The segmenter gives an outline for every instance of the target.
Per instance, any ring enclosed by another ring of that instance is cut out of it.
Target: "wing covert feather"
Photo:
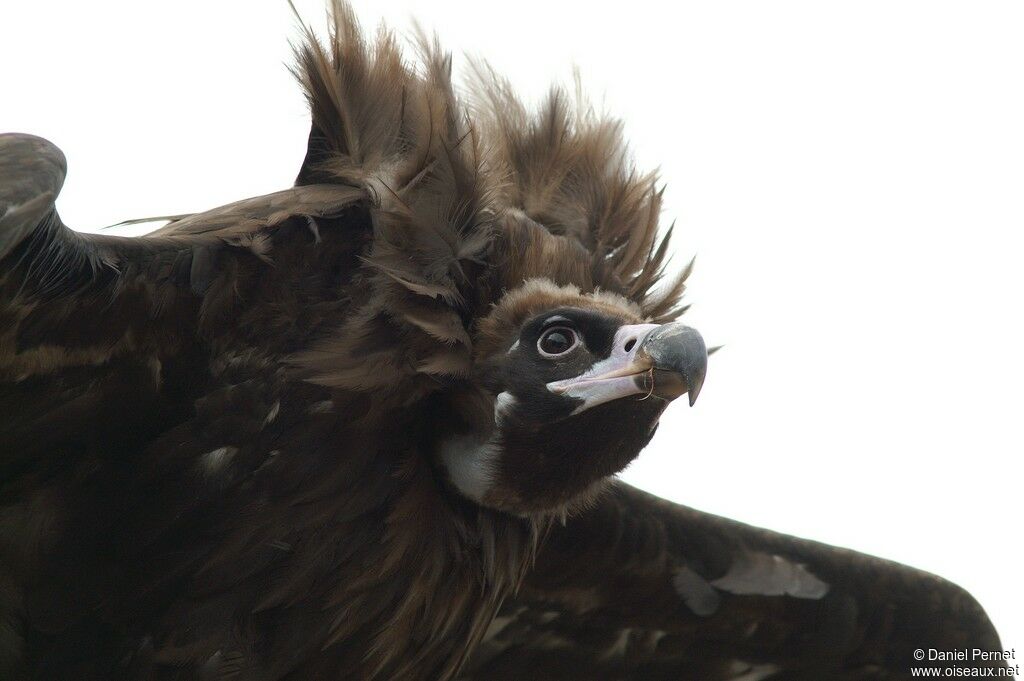
[[[175,393],[173,406],[160,401],[168,397],[168,383],[201,386],[217,354],[253,344],[239,334],[237,319],[256,286],[267,300],[277,300],[273,310],[248,325],[251,335],[271,325],[294,327],[295,308],[309,310],[322,301],[332,306],[336,291],[316,268],[328,268],[340,282],[354,266],[366,223],[338,218],[366,194],[344,185],[310,185],[252,198],[175,221],[157,233],[136,238],[77,233],[64,225],[54,205],[66,172],[65,156],[51,142],[28,134],[0,134],[0,406],[6,415],[0,427],[0,467],[10,476],[40,453],[64,451],[69,443],[120,442],[140,424],[155,428],[169,425],[149,411],[137,412],[139,404],[161,405],[161,413],[176,414],[195,396]],[[294,335],[278,334],[265,344],[269,353],[279,352],[273,344],[295,343]],[[148,430],[129,440],[142,443]],[[329,233],[322,236],[318,219]]]
[[[469,668],[466,678],[491,680],[519,678],[550,679],[692,679],[702,681],[768,679],[910,679],[914,649],[1000,649],[999,638],[979,604],[963,589],[929,573],[855,552],[767,531],[667,502],[618,482],[592,509],[551,532],[519,596],[506,603]]]

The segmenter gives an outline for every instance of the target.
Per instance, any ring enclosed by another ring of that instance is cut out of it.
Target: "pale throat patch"
[[[494,428],[489,438],[484,439],[474,434],[456,436],[441,443],[440,455],[452,483],[463,495],[480,504],[494,483],[500,450],[498,435],[501,425],[515,403],[515,399],[509,392],[501,392],[496,397],[494,407]]]

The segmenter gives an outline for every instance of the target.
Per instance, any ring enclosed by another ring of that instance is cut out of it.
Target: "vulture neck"
[[[390,623],[402,622],[403,626],[390,626],[373,645],[379,651],[405,651],[394,656],[399,660],[422,659],[423,646],[434,648],[438,667],[427,678],[451,679],[466,661],[465,657],[482,639],[505,598],[516,591],[533,563],[541,530],[539,522],[485,508],[457,497],[437,479],[437,473],[417,455],[413,478],[391,508],[386,523],[385,542],[391,545],[391,559],[403,561],[403,578],[394,582],[402,592],[395,594],[394,609],[387,618]],[[406,669],[398,669],[382,659],[378,668],[389,678],[420,677]],[[428,641],[416,640],[425,633]]]
[[[533,561],[544,520],[518,517],[475,504],[452,491],[436,463],[439,423],[450,424],[460,419],[452,404],[438,399],[421,412],[412,409],[403,416],[391,415],[390,427],[372,432],[388,433],[371,459],[391,451],[390,462],[377,468],[368,460],[377,481],[386,489],[387,507],[377,509],[380,536],[367,544],[361,560],[350,563],[362,567],[335,577],[335,592],[328,600],[336,606],[335,623],[326,646],[336,641],[349,648],[355,667],[368,678],[407,678],[452,679],[464,662],[466,654],[481,640],[503,600],[517,589]],[[369,575],[364,572],[365,565],[375,566]],[[362,638],[368,630],[374,632],[369,639]],[[369,481],[362,476],[360,488]]]

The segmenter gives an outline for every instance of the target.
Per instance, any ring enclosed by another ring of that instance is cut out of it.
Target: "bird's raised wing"
[[[292,250],[321,242],[315,219],[336,216],[365,195],[357,189],[340,185],[298,187],[192,216],[152,235],[134,238],[76,233],[64,225],[53,205],[64,181],[66,166],[63,153],[47,140],[24,134],[0,134],[0,321],[0,407],[5,415],[0,430],[0,479],[12,480],[22,465],[40,455],[63,456],[98,443],[108,450],[125,438],[142,441],[149,435],[134,428],[139,422],[163,428],[177,411],[167,400],[186,406],[191,398],[168,387],[169,382],[197,386],[208,373],[209,344],[231,345],[238,310],[252,284],[272,270],[279,280],[303,268],[275,268],[266,253],[270,246],[287,242]],[[349,243],[336,249],[328,245],[316,249],[317,262],[358,249],[359,236],[331,234],[329,241]],[[283,247],[274,255],[282,259],[290,249]],[[356,263],[354,254],[344,262]]]
[[[999,639],[982,609],[966,591],[934,575],[865,555],[767,531],[676,505],[619,483],[590,511],[551,532],[519,596],[506,602],[466,671],[466,679],[595,679],[699,681],[910,679],[912,666],[1002,666],[1003,662],[919,662],[915,650],[999,649]]]

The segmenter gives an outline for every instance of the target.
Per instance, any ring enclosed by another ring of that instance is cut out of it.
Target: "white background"
[[[989,610],[1008,647],[1024,648],[1024,604],[1020,576],[1024,381],[1024,273],[1024,4],[1017,2],[872,1],[567,2],[376,2],[361,0],[355,6],[368,27],[383,17],[402,31],[415,14],[453,50],[485,56],[527,96],[536,97],[554,80],[568,81],[575,62],[595,99],[624,120],[641,167],[660,166],[668,188],[665,221],[676,220],[678,263],[698,254],[688,318],[711,343],[728,346],[713,358],[703,394],[693,410],[674,404],[652,445],[624,475],[627,480],[673,500],[766,527],[896,559],[946,576],[971,590]],[[195,211],[290,185],[303,155],[308,120],[301,94],[283,65],[297,31],[284,0],[188,2],[5,3],[0,11],[0,129],[38,133],[56,142],[69,157],[70,173],[58,206],[69,225],[88,230],[131,217]],[[298,2],[307,19],[323,27],[320,1]]]

